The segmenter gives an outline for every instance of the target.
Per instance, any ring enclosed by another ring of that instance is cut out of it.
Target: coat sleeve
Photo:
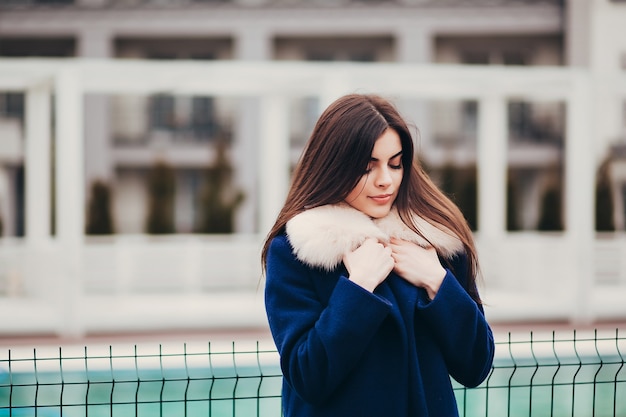
[[[461,276],[459,280],[449,268],[436,296],[432,301],[418,300],[417,308],[421,318],[427,320],[441,350],[449,370],[450,375],[458,382],[467,387],[474,387],[482,383],[489,374],[492,366],[495,349],[494,338],[490,327],[485,318],[483,308],[472,299],[466,287],[467,277],[463,274],[467,269],[467,259],[463,255],[458,263],[459,267],[453,269]]]
[[[340,277],[328,300],[320,300],[312,280],[326,278],[323,274],[308,267],[296,259],[286,238],[280,235],[271,242],[267,257],[265,300],[269,325],[280,355],[280,362],[284,378],[300,397],[311,403],[322,404],[333,392],[352,369],[391,308],[391,304],[386,300],[365,290],[344,277]]]

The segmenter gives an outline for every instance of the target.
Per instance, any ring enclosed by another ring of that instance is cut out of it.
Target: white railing
[[[593,129],[598,121],[593,110],[599,106],[618,106],[626,96],[626,77],[592,74],[581,69],[436,66],[393,64],[298,63],[93,61],[71,60],[0,60],[0,91],[24,91],[26,95],[26,238],[3,241],[0,250],[0,280],[5,296],[0,300],[1,334],[47,332],[75,335],[87,332],[153,330],[234,326],[265,326],[259,264],[261,241],[281,205],[288,185],[289,159],[288,121],[289,99],[296,97],[319,97],[321,108],[346,91],[374,92],[400,99],[471,99],[479,101],[477,152],[478,164],[478,242],[484,277],[484,296],[491,321],[555,319],[585,322],[601,319],[626,318],[625,235],[597,238],[593,226],[593,203],[596,160]],[[258,209],[261,233],[257,236],[173,236],[169,237],[121,236],[99,239],[84,237],[83,109],[82,98],[87,93],[118,94],[147,94],[159,92],[259,99]],[[565,183],[565,232],[556,234],[505,232],[506,179],[506,103],[509,98],[562,101],[566,104]],[[49,236],[49,173],[50,122],[53,109],[55,118],[56,236]]]

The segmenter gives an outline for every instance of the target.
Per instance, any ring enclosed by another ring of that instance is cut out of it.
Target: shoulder
[[[293,251],[287,237],[284,233],[278,235],[271,240],[269,247],[269,253],[280,251],[278,252],[285,251]]]
[[[300,273],[312,271],[316,268],[299,259],[297,255],[297,251],[286,234],[281,234],[272,239],[268,247],[266,265],[266,274],[269,280],[272,276],[283,276],[287,274]]]
[[[295,256],[291,245],[288,238],[284,233],[273,238],[270,242],[267,253],[267,267],[269,268],[273,263],[278,262],[283,262],[291,260],[295,260]]]

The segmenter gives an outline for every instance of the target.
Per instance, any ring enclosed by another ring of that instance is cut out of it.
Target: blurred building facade
[[[580,66],[606,71],[624,71],[624,27],[612,18],[612,10],[624,10],[624,2],[603,0],[488,0],[302,1],[290,0],[172,1],[96,0],[3,0],[0,4],[0,57],[61,57],[255,61],[284,60],[477,64],[528,66]],[[204,170],[215,158],[215,144],[226,143],[234,170],[233,184],[245,195],[237,209],[232,230],[242,233],[259,233],[255,210],[255,171],[245,168],[255,153],[255,106],[219,98],[176,95],[166,92],[149,96],[86,96],[85,144],[87,197],[97,180],[110,186],[116,233],[145,233],[150,202],[148,176],[158,160],[172,166],[175,185],[173,231],[186,233],[202,231]],[[559,193],[562,188],[563,103],[513,101],[509,102],[509,230],[561,230]],[[399,103],[406,116],[418,126],[424,162],[449,194],[456,195],[470,222],[475,224],[475,183],[458,180],[475,177],[476,102],[458,102]],[[2,134],[2,212],[4,236],[24,234],[22,140],[23,94],[0,94],[0,130]],[[291,131],[294,162],[318,114],[316,103],[302,100],[293,104]],[[612,168],[614,226],[623,231],[626,189],[620,169]],[[620,146],[614,123],[624,132],[624,114],[607,115],[607,133],[599,129],[599,149],[605,149],[608,159],[610,146]],[[547,203],[556,209],[541,209]]]
[[[27,132],[27,111],[48,106],[34,85],[0,92],[0,214],[3,238],[0,253],[0,290],[7,315],[19,311],[29,326],[6,322],[0,332],[60,331],[74,332],[214,325],[261,325],[264,321],[258,295],[258,247],[274,211],[285,187],[286,172],[262,166],[289,163],[293,167],[320,111],[343,87],[336,85],[306,97],[270,92],[231,94],[239,85],[248,86],[286,74],[286,67],[267,69],[262,63],[310,61],[318,71],[343,62],[390,64],[389,73],[404,78],[403,71],[453,71],[456,89],[464,89],[463,79],[484,81],[490,73],[504,89],[485,84],[484,93],[451,94],[441,82],[449,77],[433,77],[432,95],[426,85],[394,100],[415,128],[421,160],[437,182],[457,201],[477,235],[498,320],[626,318],[622,295],[626,289],[626,220],[626,93],[612,94],[603,80],[623,79],[626,66],[626,2],[605,0],[378,0],[222,0],[0,0],[0,66],[3,58],[50,57],[87,58],[90,87],[52,82],[52,93],[62,85],[83,92],[80,121],[67,118],[68,103],[53,124],[73,123],[84,131],[77,144],[84,167],[84,192],[76,193],[84,203],[86,235],[112,235],[84,240],[80,227],[54,224],[77,213],[74,195],[53,188],[77,183],[58,177],[61,157],[54,150],[59,130],[50,129],[52,151],[42,152],[41,167],[25,157],[38,155],[24,138],[37,136]],[[207,61],[240,63],[234,74],[264,73],[254,81],[215,70],[225,88],[205,87],[205,91],[223,91],[229,94],[211,96],[193,90]],[[134,74],[116,64],[135,61],[145,71],[149,93],[125,84],[120,93],[110,87],[117,74]],[[587,225],[587,180],[597,182],[595,231],[618,232],[593,236]],[[593,181],[585,165],[573,176],[572,161],[581,162],[581,149],[589,149],[597,172]],[[572,120],[586,94],[599,102],[581,123]],[[513,74],[510,83],[524,85],[525,73],[533,77],[530,94],[510,86],[505,74]],[[108,70],[102,91],[93,86],[97,65]],[[585,85],[595,90],[564,94],[562,85]],[[28,201],[55,200],[34,212],[26,206]],[[5,59],[4,85],[12,85],[10,62]],[[573,129],[590,125],[588,143]],[[50,208],[50,221],[28,222]],[[28,194],[28,172],[39,178]],[[550,68],[581,69],[552,74]],[[275,183],[261,183],[268,170]],[[283,156],[283,127],[289,152]],[[482,76],[465,78],[473,67]],[[542,95],[535,84],[544,85],[548,94]],[[379,83],[381,72],[366,80]],[[579,180],[583,198],[575,196]],[[343,80],[332,74],[330,84]],[[53,213],[63,205],[65,214]]]

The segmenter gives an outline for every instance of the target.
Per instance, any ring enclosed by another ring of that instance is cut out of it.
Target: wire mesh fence
[[[626,352],[626,337],[617,329],[613,332],[567,332],[563,334],[552,333],[539,336],[533,333],[515,336],[509,333],[505,339],[497,341],[494,364],[488,378],[479,387],[472,389],[455,386],[461,416],[519,416],[626,417],[626,370],[623,365]]]
[[[215,416],[224,417],[281,416],[280,396],[282,380],[277,353],[272,345],[260,343],[233,342],[226,344],[204,343],[121,346],[12,349],[0,353],[0,416],[86,416],[92,417]],[[496,354],[493,369],[483,384],[476,388],[468,389],[455,384],[460,416],[614,416],[626,416],[626,371],[624,364],[626,337],[616,330],[612,332],[578,332],[515,335],[510,333],[496,343]]]

